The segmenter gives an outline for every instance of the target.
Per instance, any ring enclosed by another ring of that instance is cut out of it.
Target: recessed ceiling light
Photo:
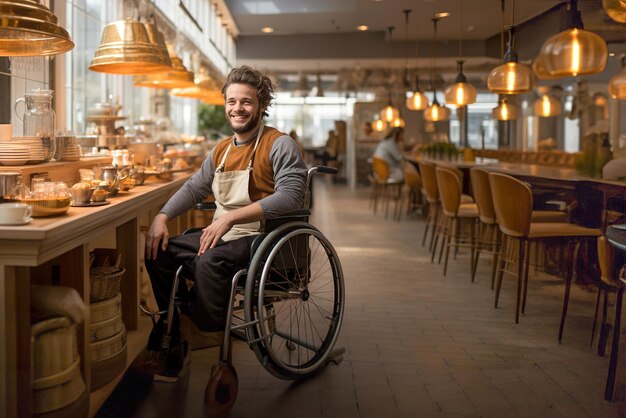
[[[450,12],[449,12],[443,11],[445,12],[439,12],[435,14],[436,17],[440,19],[446,18],[446,17],[450,16]]]
[[[370,28],[366,25],[359,25],[358,27],[357,25],[357,30],[362,31],[366,31]]]
[[[274,32],[274,28],[270,27],[264,27],[260,30],[264,33],[270,33]]]
[[[616,55],[614,54],[616,53],[613,52],[609,53],[610,58],[611,57],[614,57]]]
[[[475,26],[473,25],[471,25],[467,27],[467,31],[470,32],[474,30],[475,30]]]

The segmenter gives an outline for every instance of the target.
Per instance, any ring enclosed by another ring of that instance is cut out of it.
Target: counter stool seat
[[[564,223],[568,222],[568,212],[548,210],[544,211],[538,210],[533,210],[531,220],[533,222],[543,222]]]
[[[478,218],[478,207],[476,203],[461,203],[459,206],[456,216],[462,218]]]
[[[528,239],[556,237],[597,237],[602,235],[602,231],[598,229],[584,227],[576,224],[562,223],[536,223],[532,222],[530,226],[530,231],[528,234]]]

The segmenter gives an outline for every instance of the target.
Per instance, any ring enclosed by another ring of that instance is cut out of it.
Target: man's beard
[[[261,112],[260,108],[256,115],[253,115],[243,126],[239,127],[234,127],[229,116],[228,120],[229,124],[234,133],[241,134],[249,133],[256,128],[260,120],[262,112]]]

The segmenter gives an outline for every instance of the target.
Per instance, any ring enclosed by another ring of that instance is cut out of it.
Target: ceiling
[[[317,72],[325,78],[347,72],[378,72],[387,70],[387,76],[407,67],[427,79],[434,63],[432,57],[436,52],[438,73],[446,77],[454,77],[459,56],[459,39],[463,39],[463,56],[466,61],[465,72],[468,77],[485,77],[489,70],[500,63],[501,51],[500,35],[503,25],[516,24],[516,44],[521,59],[531,60],[545,39],[559,31],[560,20],[565,4],[559,0],[506,0],[503,21],[502,0],[224,0],[237,27],[237,64],[248,64],[292,81],[300,74],[306,73],[314,83]],[[626,39],[624,27],[609,20],[602,9],[600,0],[579,0],[579,5],[586,28],[602,32],[605,38],[616,38],[622,45]],[[433,16],[444,11],[451,14],[438,22],[436,49],[433,40]],[[275,31],[266,35],[260,30],[268,25]],[[355,28],[360,25],[366,25],[370,28],[363,33]],[[410,10],[407,26],[403,10]],[[391,25],[395,27],[390,38],[388,29]]]

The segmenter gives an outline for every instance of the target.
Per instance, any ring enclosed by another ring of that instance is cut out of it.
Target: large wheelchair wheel
[[[342,269],[335,249],[322,233],[307,223],[293,222],[279,227],[267,235],[254,254],[248,273],[244,298],[245,316],[246,322],[256,322],[248,331],[248,339],[262,365],[277,377],[285,379],[296,379],[313,373],[325,365],[338,336],[343,319],[345,291]]]

